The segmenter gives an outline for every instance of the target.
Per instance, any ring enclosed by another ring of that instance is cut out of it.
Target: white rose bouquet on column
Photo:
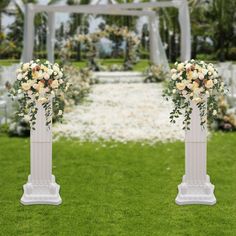
[[[19,102],[19,108],[18,115],[30,121],[31,127],[34,128],[37,111],[37,107],[36,104],[40,104],[44,107],[46,116],[46,123],[47,127],[51,121],[52,112],[55,118],[61,119],[63,115],[64,109],[64,103],[59,102],[60,99],[63,99],[65,93],[68,89],[70,85],[67,81],[64,75],[63,70],[57,63],[53,64],[47,61],[44,62],[38,59],[37,60],[33,60],[28,63],[21,63],[20,68],[16,71],[17,75],[17,79],[14,83],[10,91],[10,95]],[[51,99],[53,106],[53,111],[51,105]]]
[[[219,76],[217,71],[213,64],[210,63],[208,64],[203,61],[197,61],[192,59],[183,63],[175,63],[175,68],[171,70],[171,78],[165,91],[163,95],[167,101],[171,96],[171,99],[174,104],[174,108],[170,115],[170,121],[175,124],[177,118],[181,115],[184,109],[184,122],[183,120],[184,129],[189,129],[190,120],[190,116],[192,112],[192,109],[190,105],[191,101],[197,104],[198,108],[200,109],[201,123],[202,127],[206,122],[206,116],[210,121],[216,117],[218,109],[218,104],[217,99],[219,94],[223,94],[226,92],[224,83]]]

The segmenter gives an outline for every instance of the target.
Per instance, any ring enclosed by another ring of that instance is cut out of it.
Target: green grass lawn
[[[143,72],[149,65],[149,60],[143,59],[142,59],[136,64],[135,64],[133,69],[134,71],[138,71]],[[122,65],[124,62],[124,60],[122,59],[101,59],[100,62],[101,64],[106,66],[110,66],[114,64],[118,65]],[[75,61],[77,62],[72,62],[73,65],[79,68],[86,67],[86,61]]]
[[[213,135],[208,145],[208,171],[212,182],[216,187],[217,204],[213,206],[194,205],[190,206],[177,206],[174,201],[177,194],[177,185],[181,182],[181,178],[184,172],[184,144],[180,142],[142,146],[141,143],[130,143],[124,144],[111,142],[104,146],[100,143],[81,143],[75,140],[71,141],[63,140],[54,143],[53,162],[53,171],[61,188],[62,205],[58,206],[37,205],[33,206],[24,206],[19,203],[22,193],[22,186],[26,181],[29,170],[29,139],[0,137],[0,162],[1,166],[0,175],[0,235],[6,236],[69,235],[84,236],[88,235],[115,236],[166,236],[236,236],[236,230],[236,149],[236,133],[224,134],[218,133]]]
[[[147,68],[149,64],[149,60],[143,59],[142,59],[135,65],[134,66],[134,70],[137,71],[143,71]],[[123,59],[102,59],[100,60],[101,64],[102,64],[107,66],[115,64],[120,65],[122,65],[124,61]],[[19,63],[19,60],[4,59],[0,59],[0,66],[9,66],[15,63]],[[72,62],[73,65],[80,68],[88,66],[87,65],[86,59],[81,61],[76,61]]]

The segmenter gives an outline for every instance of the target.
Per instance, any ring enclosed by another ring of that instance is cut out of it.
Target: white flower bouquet
[[[20,67],[17,71],[17,79],[14,83],[10,91],[10,95],[18,100],[19,108],[18,115],[22,117],[30,122],[32,128],[34,128],[36,118],[37,110],[37,105],[41,105],[44,107],[46,116],[46,123],[47,127],[51,122],[51,118],[53,114],[55,118],[62,119],[64,108],[64,103],[59,101],[63,98],[64,93],[68,90],[70,84],[66,80],[63,71],[58,64],[52,64],[47,61],[43,62],[38,59],[37,60],[33,60],[28,63],[21,63]],[[53,110],[52,107],[52,103],[53,105]]]
[[[192,102],[196,104],[200,110],[201,122],[202,127],[206,123],[207,119],[211,121],[217,116],[218,106],[218,95],[226,92],[224,83],[219,76],[217,71],[213,64],[210,63],[208,64],[203,61],[197,61],[192,59],[183,63],[175,63],[175,68],[171,70],[171,80],[168,82],[168,86],[163,95],[167,100],[170,96],[174,104],[174,108],[170,115],[170,121],[175,124],[175,119],[182,115],[182,110],[184,110],[184,122],[183,120],[184,129],[189,129],[190,119],[190,114],[192,113],[192,109],[190,103]]]

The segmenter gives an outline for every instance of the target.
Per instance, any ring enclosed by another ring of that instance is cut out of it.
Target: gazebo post
[[[30,169],[30,174],[28,178],[28,182],[23,187],[24,193],[21,199],[21,203],[25,205],[38,204],[48,204],[57,205],[61,203],[61,198],[59,192],[60,186],[55,183],[55,178],[52,174],[52,133],[51,131],[52,125],[46,126],[45,110],[42,105],[37,104],[38,111],[36,117],[36,122],[35,127],[34,125],[35,130],[31,129],[31,135],[30,139],[31,153],[30,162],[31,160]]]
[[[211,184],[209,176],[207,174],[207,127],[203,128],[200,124],[200,111],[195,103],[191,102],[191,106],[193,110],[191,116],[190,130],[187,130],[185,136],[185,174],[183,177],[182,183],[178,186],[178,194],[175,202],[179,205],[194,204],[201,204],[212,205],[216,203],[216,199],[214,195],[214,185]]]

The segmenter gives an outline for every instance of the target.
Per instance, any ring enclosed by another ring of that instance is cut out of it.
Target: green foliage
[[[0,135],[5,134],[7,134],[9,131],[9,125],[7,124],[0,124]]]

